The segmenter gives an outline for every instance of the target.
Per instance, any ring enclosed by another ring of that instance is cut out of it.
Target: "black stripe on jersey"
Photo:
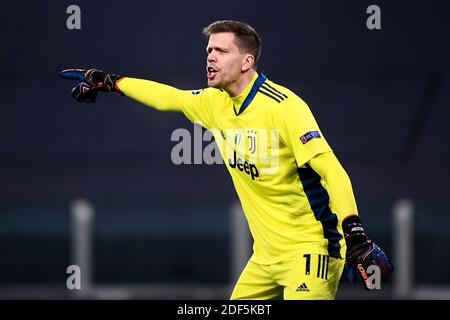
[[[343,237],[337,228],[338,224],[338,219],[336,214],[332,212],[329,205],[330,203],[330,198],[326,189],[321,185],[321,177],[311,167],[307,165],[306,168],[298,168],[299,177],[306,195],[310,204],[312,210],[317,221],[318,221],[322,224],[324,238],[328,240],[328,250],[329,256],[336,258],[341,258],[340,250],[341,248],[340,241]]]
[[[283,100],[286,98],[278,92],[277,92],[269,87],[265,86],[264,82],[263,85],[261,87],[265,89],[267,91],[278,97],[279,99]]]
[[[317,278],[320,278],[321,264],[321,259],[322,255],[318,254],[318,261],[317,274]]]
[[[285,98],[288,98],[288,96],[275,88],[269,84],[268,83],[264,83],[264,85],[265,85],[277,92],[277,93],[281,95]]]
[[[322,266],[321,275],[321,279],[324,279],[326,266],[326,256],[324,255],[322,255]]]
[[[330,257],[328,256],[327,255],[326,262],[326,269],[325,276],[325,280],[328,280],[328,275],[329,265],[329,261]]]
[[[270,98],[271,98],[277,102],[278,103],[282,102],[281,101],[280,99],[269,93],[262,90],[262,88],[260,88],[258,92],[259,92],[269,97]]]

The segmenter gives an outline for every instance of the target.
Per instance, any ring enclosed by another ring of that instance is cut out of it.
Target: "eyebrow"
[[[212,46],[213,47],[208,47],[207,46],[206,51],[208,54],[210,50],[211,52],[214,48],[215,49],[219,51],[227,52],[229,51],[225,48],[224,47]]]

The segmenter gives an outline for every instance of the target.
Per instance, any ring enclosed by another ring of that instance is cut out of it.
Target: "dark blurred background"
[[[124,97],[100,95],[95,105],[79,104],[70,97],[71,83],[58,78],[58,71],[70,67],[93,67],[113,73],[154,80],[185,89],[205,87],[206,40],[201,33],[202,28],[215,20],[228,19],[242,20],[254,26],[264,41],[259,68],[272,80],[293,90],[309,104],[323,132],[351,178],[360,213],[371,236],[394,257],[395,226],[392,211],[398,200],[407,198],[414,206],[413,266],[415,286],[450,286],[448,242],[450,238],[450,209],[448,193],[449,168],[450,42],[450,1],[222,1],[57,1],[3,1],[0,10],[0,293],[1,298],[29,297],[31,288],[54,288],[66,293],[66,267],[73,263],[71,203],[74,199],[85,198],[95,207],[93,270],[94,283],[106,285],[174,285],[211,288],[225,288],[233,283],[231,268],[232,262],[230,207],[237,199],[231,180],[223,165],[174,165],[171,161],[171,133],[177,128],[194,128],[182,115],[161,113]],[[68,30],[66,8],[74,3],[81,8],[81,30]],[[372,4],[381,7],[381,30],[368,30],[366,8]],[[33,297],[54,297],[50,291],[37,291]],[[212,297],[227,297],[230,292],[224,289]],[[170,290],[167,297],[178,297]]]

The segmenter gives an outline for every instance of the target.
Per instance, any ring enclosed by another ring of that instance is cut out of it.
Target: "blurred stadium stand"
[[[3,3],[0,18],[3,24],[0,63],[0,298],[72,298],[66,287],[66,267],[71,264],[71,220],[70,205],[75,198],[86,198],[95,205],[94,260],[93,277],[98,289],[96,298],[227,298],[232,284],[232,261],[230,208],[236,197],[231,181],[223,165],[173,165],[170,158],[172,130],[183,127],[192,131],[193,127],[182,115],[160,113],[123,97],[103,94],[95,105],[80,105],[70,98],[71,84],[56,77],[61,69],[78,66],[95,67],[111,72],[150,79],[188,89],[205,87],[204,67],[206,42],[200,32],[209,22],[227,18],[243,20],[253,25],[263,37],[263,52],[259,67],[270,79],[295,91],[309,104],[330,144],[351,177],[360,212],[372,237],[393,256],[392,208],[398,199],[410,198],[415,204],[414,285],[430,289],[410,298],[448,298],[450,253],[445,244],[449,241],[450,210],[448,191],[450,153],[449,140],[450,72],[449,59],[450,3],[446,1],[376,1],[382,11],[382,30],[370,31],[365,27],[367,1],[277,1],[278,12],[256,1],[230,1],[220,7],[205,0],[195,5],[182,1],[128,1],[124,3],[77,1],[82,13],[82,30],[70,32],[66,27],[66,9],[72,1],[11,1]],[[337,298],[393,298],[390,284],[382,292],[368,293],[357,290],[344,281]]]

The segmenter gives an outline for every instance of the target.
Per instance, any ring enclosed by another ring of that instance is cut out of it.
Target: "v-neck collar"
[[[247,88],[238,96],[232,98],[233,104],[233,109],[236,116],[238,116],[244,112],[245,110],[250,104],[254,98],[262,84],[265,82],[266,78],[264,74],[262,73],[257,76],[256,72],[253,79],[249,84]],[[238,113],[236,110],[235,103],[240,104],[238,103],[244,99],[242,103],[239,108],[239,109]]]

